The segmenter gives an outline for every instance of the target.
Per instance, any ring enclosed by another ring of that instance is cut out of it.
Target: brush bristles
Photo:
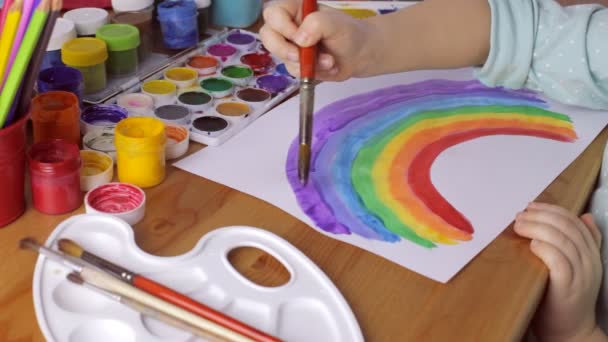
[[[29,249],[35,251],[39,251],[39,248],[40,246],[35,239],[31,238],[27,237],[29,238],[25,238],[20,241],[19,245],[21,249]]]
[[[79,245],[72,241],[68,239],[59,239],[58,244],[59,250],[73,257],[80,258],[81,258],[82,254],[83,254],[83,250]]]

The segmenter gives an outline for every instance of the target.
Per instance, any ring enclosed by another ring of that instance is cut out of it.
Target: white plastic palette
[[[286,341],[342,341],[349,342],[364,341],[355,317],[341,294],[317,266],[298,250],[280,237],[260,229],[242,226],[222,228],[205,235],[190,252],[176,257],[157,257],[144,252],[136,246],[132,229],[128,224],[114,217],[88,214],[74,216],[59,225],[46,242],[46,246],[56,249],[56,242],[61,238],[72,239],[91,252],[179,291],[211,307]],[[201,339],[139,314],[124,306],[83,287],[71,283],[65,278],[69,271],[63,266],[40,255],[37,262],[33,282],[33,295],[37,319],[45,338],[51,342],[118,342],[151,341],[193,342]],[[255,247],[266,251],[283,264],[292,276],[287,283],[278,287],[265,287],[252,283],[235,270],[227,259],[228,253],[237,247]]]

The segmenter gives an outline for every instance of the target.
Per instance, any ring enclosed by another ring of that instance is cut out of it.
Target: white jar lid
[[[74,22],[78,35],[82,36],[95,35],[98,28],[108,23],[108,12],[103,9],[102,8],[90,8],[80,8],[68,11],[62,17]]]
[[[115,12],[121,12],[140,11],[154,5],[154,0],[111,0],[112,7]]]
[[[62,49],[63,44],[77,37],[75,25],[72,21],[62,18],[57,18],[52,34],[47,47],[47,51],[53,51]]]
[[[195,0],[195,1],[197,8],[201,9],[202,8],[206,8],[210,6],[211,6],[211,0]]]

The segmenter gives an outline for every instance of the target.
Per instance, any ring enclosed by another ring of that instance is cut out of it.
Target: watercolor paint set
[[[190,127],[189,139],[210,146],[218,146],[242,130],[275,105],[281,102],[299,88],[299,82],[289,74],[281,62],[264,49],[257,34],[248,31],[235,29],[222,31],[203,41],[199,47],[188,52],[148,77],[138,82],[122,92],[105,101],[109,103],[116,103],[128,110],[131,116],[150,116],[158,118],[164,122]]]
[[[88,214],[73,216],[60,224],[46,241],[46,249],[64,251],[66,241],[83,251],[136,272],[132,277],[145,278],[174,290],[219,312],[278,340],[295,342],[304,341],[363,342],[363,335],[354,314],[342,295],[325,274],[299,250],[278,236],[259,228],[236,226],[217,229],[205,235],[190,252],[174,257],[160,257],[147,254],[136,245],[132,228],[122,220],[107,215]],[[38,258],[33,279],[33,296],[36,315],[40,327],[47,341],[52,342],[84,341],[91,342],[124,341],[159,341],[191,342],[204,340],[189,331],[178,329],[160,320],[143,314],[109,296],[103,296],[103,290],[92,291],[93,285],[83,286],[73,282],[73,276],[79,273],[86,282],[86,271],[70,273],[70,264],[39,249],[43,256]],[[239,273],[228,260],[228,255],[233,249],[245,246],[259,248],[272,255],[289,271],[290,278],[285,284],[275,287],[266,287],[253,283]]]

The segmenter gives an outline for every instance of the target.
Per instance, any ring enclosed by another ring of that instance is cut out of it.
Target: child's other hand
[[[532,239],[530,246],[532,252],[548,266],[550,279],[544,299],[535,317],[533,325],[534,332],[541,341],[579,341],[594,340],[599,334],[603,335],[596,324],[595,315],[596,302],[602,277],[602,266],[600,256],[601,235],[590,214],[583,215],[580,219],[561,207],[539,203],[531,203],[525,211],[517,214],[514,229],[517,234]]]
[[[265,24],[260,30],[260,36],[265,48],[283,60],[289,72],[295,76],[299,76],[299,51],[298,46],[307,47],[320,43],[316,69],[316,79],[330,81],[340,81],[355,76],[364,76],[366,64],[372,62],[365,52],[365,43],[370,35],[371,26],[363,20],[357,20],[342,12],[325,6],[320,6],[318,11],[310,14],[301,23],[301,0],[280,0],[270,3],[263,12]]]

